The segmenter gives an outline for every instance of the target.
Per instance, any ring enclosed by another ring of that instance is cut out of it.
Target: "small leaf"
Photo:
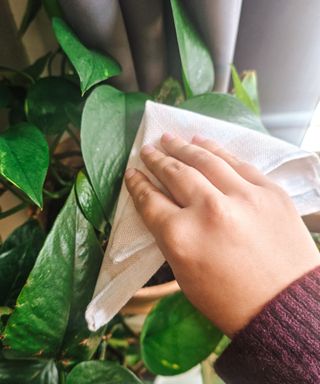
[[[93,384],[91,383],[100,384],[143,384],[134,374],[127,369],[115,363],[110,362],[106,361],[87,361],[79,364],[73,369],[67,377],[66,384]]]
[[[106,220],[101,206],[99,200],[98,200],[90,182],[84,172],[80,171],[78,174],[76,181],[76,193],[79,205],[84,215],[91,224],[99,231],[103,233],[106,224]]]
[[[1,360],[0,363],[0,383],[7,384],[59,384],[59,376],[57,368],[53,360],[10,361]]]
[[[176,106],[183,102],[185,99],[182,87],[179,81],[173,78],[170,77],[166,79],[156,91],[154,95],[154,101],[170,105]]]
[[[187,96],[189,97],[211,91],[214,84],[214,68],[210,53],[199,35],[188,18],[183,8],[180,0],[171,0],[171,4],[176,32],[178,43],[182,67],[182,75]]]
[[[19,123],[6,131],[0,135],[0,174],[26,193],[39,207],[42,207],[42,189],[49,163],[49,153],[47,143],[43,135],[36,127],[29,123]]]
[[[258,93],[257,76],[256,71],[244,71],[243,73],[242,84],[247,93],[255,105],[256,107],[257,114],[260,114],[260,106]]]
[[[258,131],[265,133],[268,132],[257,115],[247,108],[238,100],[232,95],[220,93],[208,93],[202,95],[196,96],[187,100],[178,106],[183,109],[185,109],[218,119],[224,120],[233,123]]]
[[[35,80],[37,80],[43,72],[46,66],[51,55],[52,55],[51,52],[50,52],[39,58],[32,64],[24,69],[23,72],[31,77]]]
[[[126,94],[110,86],[103,85],[98,87],[91,93],[86,102],[83,113],[81,131],[81,144],[83,156],[87,172],[97,197],[102,207],[106,217],[110,218],[119,192],[124,170],[144,109],[145,101],[149,98],[141,93],[132,93]]]
[[[141,344],[143,361],[151,372],[162,375],[175,375],[187,371],[210,355],[218,344],[222,337],[222,333],[207,319],[197,310],[196,310],[180,291],[161,300],[154,308],[145,320],[141,335]]]
[[[79,90],[73,83],[65,79],[56,77],[47,77],[39,80],[33,85],[29,89],[26,100],[26,112],[28,120],[39,127],[45,134],[54,134],[63,132],[71,121],[66,111],[66,105],[73,104],[71,105],[78,106],[82,102]]]
[[[13,305],[33,266],[44,241],[44,233],[39,224],[36,220],[30,220],[14,230],[14,231],[7,239],[0,248],[0,305]]]
[[[95,51],[89,50],[84,46],[73,32],[62,19],[54,18],[53,21],[53,28],[57,39],[62,48],[75,68],[80,78],[81,88],[83,94],[94,85],[113,76],[120,74],[121,69],[118,63],[112,58]]]
[[[38,13],[40,9],[42,4],[41,0],[28,0],[24,14],[18,33],[21,36],[25,33],[29,26],[32,22]]]
[[[79,356],[91,356],[92,352],[91,338],[87,343],[80,344],[76,334],[80,333],[82,342],[84,333],[86,338],[91,337],[85,325],[83,313],[92,295],[102,255],[92,226],[83,216],[77,205],[74,189],[70,195],[58,216],[40,252],[34,267],[30,274],[26,284],[19,295],[15,309],[9,320],[4,333],[5,354],[7,358],[31,358],[39,356],[49,358],[58,357],[62,346],[63,352],[69,359]],[[77,344],[78,348],[73,349],[73,343]]]
[[[248,108],[256,114],[259,115],[259,106],[257,102],[256,78],[251,76],[245,80],[245,82],[246,88],[244,85],[241,81],[241,80],[234,65],[232,65],[231,68],[232,76],[234,87],[234,92],[236,97]],[[254,93],[256,100],[252,99],[247,91],[246,86],[251,92],[255,92]],[[255,91],[254,89],[255,86]]]

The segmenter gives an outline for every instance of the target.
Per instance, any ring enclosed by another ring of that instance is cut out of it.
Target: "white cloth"
[[[146,169],[139,157],[139,153],[141,146],[148,143],[158,146],[162,133],[169,131],[190,141],[193,135],[197,133],[212,139],[241,159],[253,164],[286,190],[293,200],[300,214],[305,215],[320,210],[320,164],[318,158],[315,154],[304,151],[295,146],[270,136],[233,124],[188,111],[148,101],[145,110],[128,162],[128,167],[134,167],[146,173],[160,187],[159,183]],[[90,330],[96,330],[109,321],[133,295],[136,291],[144,285],[163,263],[164,259],[153,238],[142,222],[124,185],[122,185],[111,234],[98,279],[93,299],[87,308],[86,317]]]

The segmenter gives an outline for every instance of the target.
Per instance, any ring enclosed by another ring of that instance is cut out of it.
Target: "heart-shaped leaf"
[[[72,82],[63,78],[53,77],[49,77],[40,79],[33,85],[29,89],[26,100],[26,111],[28,120],[40,128],[45,134],[54,134],[63,132],[67,127],[71,120],[65,107],[71,104],[77,106],[82,102],[79,90]]]
[[[78,174],[76,182],[76,192],[79,204],[81,208],[84,215],[87,219],[95,228],[101,232],[104,232],[106,221],[101,204],[98,200],[90,182],[84,172],[80,171]]]
[[[257,82],[256,75],[254,71],[250,71],[246,72],[245,76],[241,82],[241,80],[239,75],[234,65],[232,65],[231,68],[232,77],[234,88],[234,93],[237,98],[248,108],[256,114],[259,115],[260,111],[257,88]]]
[[[197,310],[193,306],[185,297],[183,293],[179,292],[161,300],[154,308],[145,320],[142,331],[141,336],[142,357],[148,369],[155,374],[166,375],[174,375],[187,371],[210,355],[218,344],[222,337],[222,333],[206,318]]]
[[[187,96],[189,97],[207,92],[212,90],[214,83],[214,68],[210,53],[196,30],[188,18],[183,8],[180,0],[171,0],[171,4],[176,32],[178,43],[182,67],[182,71],[183,79]]]
[[[88,98],[85,105],[82,118],[81,133],[81,144],[84,160],[89,177],[97,197],[104,211],[106,217],[110,218],[120,187],[123,174],[129,153],[141,119],[144,109],[145,101],[149,98],[141,93],[132,93],[126,94],[110,86],[102,85],[95,89]]]
[[[223,120],[265,133],[268,132],[257,115],[247,108],[238,100],[235,97],[228,94],[218,93],[208,93],[202,95],[196,96],[187,100],[178,107],[219,119]]]
[[[61,18],[53,18],[53,28],[57,39],[62,48],[75,68],[80,78],[81,88],[83,94],[94,85],[111,77],[118,75],[121,71],[119,64],[112,58],[95,51],[89,50],[82,44],[74,33]]]
[[[98,384],[143,384],[133,373],[117,364],[106,361],[87,361],[79,364],[73,369],[67,377],[67,381],[66,384],[89,384],[93,383]]]
[[[33,125],[29,123],[19,123],[6,131],[0,135],[0,174],[26,193],[39,207],[42,207],[42,189],[49,163],[49,153],[47,143],[42,133]]]
[[[53,360],[48,360],[19,361],[8,361],[2,360],[0,363],[0,383],[11,384],[59,384],[59,376],[57,368]]]
[[[86,340],[91,336],[84,322],[83,313],[92,295],[100,264],[102,255],[94,230],[90,223],[85,219],[77,205],[74,190],[73,190],[57,218],[52,229],[47,238],[27,281],[18,298],[16,307],[5,329],[3,342],[5,346],[6,358],[27,358],[39,356],[51,358],[57,356],[62,346],[65,355],[70,359],[78,357],[71,356],[75,351],[74,347],[77,343],[78,348],[77,353],[86,356],[92,354],[90,341]],[[82,335],[78,340],[77,332]]]
[[[44,233],[39,224],[36,220],[29,220],[14,231],[7,239],[0,248],[0,305],[13,305],[34,264],[38,254],[43,244],[45,236]]]

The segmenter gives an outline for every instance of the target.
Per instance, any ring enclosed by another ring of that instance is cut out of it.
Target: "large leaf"
[[[110,86],[102,85],[97,88],[91,93],[86,102],[82,116],[81,137],[81,143],[83,156],[88,174],[98,199],[105,213],[106,217],[110,218],[120,187],[123,174],[129,153],[141,119],[147,97],[146,95],[139,93],[126,94]]]
[[[183,79],[186,91],[188,97],[204,93],[212,90],[214,83],[214,66],[209,51],[188,18],[183,8],[180,0],[171,0],[171,4],[175,26],[179,49],[182,67],[182,71]]]
[[[66,384],[133,384],[143,384],[133,373],[117,364],[106,361],[89,361],[87,362],[83,362],[77,365],[70,373],[67,377],[67,381]]]
[[[210,355],[218,344],[222,337],[222,333],[207,319],[198,311],[197,311],[181,292],[179,292],[161,300],[146,318],[141,335],[142,356],[145,363],[149,370],[156,374],[167,375],[175,375],[186,371],[202,361]]]
[[[19,188],[23,190],[39,207],[42,207],[42,189],[49,163],[49,153],[47,143],[42,133],[33,125],[29,123],[19,123],[6,131],[0,135],[0,174]]]
[[[259,107],[257,91],[257,87],[256,76],[252,72],[248,72],[243,82],[242,82],[236,69],[233,64],[231,67],[232,78],[234,87],[234,93],[237,98],[248,108],[258,115],[260,111]]]
[[[69,197],[57,218],[52,229],[47,238],[24,288],[19,295],[16,307],[8,322],[4,334],[4,343],[6,350],[6,356],[10,358],[23,357],[28,358],[36,356],[49,357],[57,357],[62,346],[65,350],[67,343],[71,352],[71,344],[70,337],[65,335],[67,330],[73,337],[73,342],[80,344],[79,349],[91,347],[82,339],[78,341],[75,331],[76,326],[83,337],[84,320],[82,314],[93,292],[93,284],[101,261],[101,251],[98,246],[94,231],[91,225],[83,216],[77,204],[73,189]],[[71,353],[67,353],[69,358]]]
[[[17,296],[22,286],[25,282],[33,266],[44,241],[45,235],[39,224],[36,220],[29,220],[14,231],[3,244],[0,248],[0,305],[13,305]]]
[[[24,14],[19,30],[19,35],[22,36],[26,31],[36,16],[40,9],[42,4],[41,0],[28,0]]]
[[[206,93],[208,94],[199,95],[187,100],[178,107],[219,119],[223,120],[265,133],[267,133],[267,131],[263,125],[259,117],[247,108],[238,100],[235,97],[228,94],[218,93]]]
[[[73,83],[63,78],[53,77],[47,77],[39,80],[33,85],[29,89],[26,100],[26,111],[28,120],[38,126],[45,134],[54,134],[63,132],[70,122],[70,118],[66,110],[66,106],[70,104],[77,106],[81,103],[81,98],[79,90]]]
[[[59,378],[58,371],[55,364],[53,360],[44,360],[22,361],[8,361],[2,360],[0,363],[0,383],[3,384],[59,384]]]
[[[84,172],[80,171],[78,174],[76,182],[76,192],[79,204],[81,208],[84,215],[87,219],[95,228],[101,232],[104,232],[106,221],[101,204],[97,198],[95,193],[90,182]]]
[[[118,75],[121,71],[119,64],[112,58],[95,51],[89,50],[82,44],[74,33],[61,18],[53,18],[53,27],[57,40],[75,68],[80,78],[82,94],[94,85],[113,76]]]

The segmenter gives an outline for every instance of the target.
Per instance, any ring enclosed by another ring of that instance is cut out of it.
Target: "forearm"
[[[320,266],[292,284],[275,298],[241,331],[235,336],[231,344],[217,361],[215,365],[216,370],[226,383],[267,384],[320,383]]]

